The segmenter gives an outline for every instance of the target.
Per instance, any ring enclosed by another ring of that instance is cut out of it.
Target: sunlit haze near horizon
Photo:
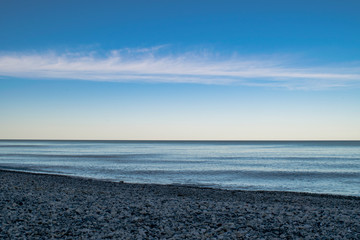
[[[72,139],[131,140],[360,140],[360,1],[278,1],[255,0],[251,1],[38,1],[15,1],[3,0],[0,4],[0,139]]]

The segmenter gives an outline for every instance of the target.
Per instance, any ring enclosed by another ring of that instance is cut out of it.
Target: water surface
[[[0,140],[0,168],[13,170],[68,175],[127,182],[140,183],[181,184],[203,186],[229,189],[289,191],[336,194],[360,196],[360,141],[66,141],[14,140]]]

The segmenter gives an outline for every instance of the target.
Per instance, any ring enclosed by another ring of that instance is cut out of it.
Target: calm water
[[[0,168],[24,171],[50,173],[138,183],[182,184],[231,189],[291,191],[351,195],[360,196],[360,141],[333,141],[329,142],[315,141],[296,142],[278,141],[238,141],[233,142],[145,141],[14,141],[0,140]]]

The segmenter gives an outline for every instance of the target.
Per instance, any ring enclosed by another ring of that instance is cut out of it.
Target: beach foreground
[[[161,185],[117,183],[70,177],[4,171],[0,171],[0,239],[48,239],[52,238],[69,239],[100,239],[104,238],[125,239],[212,239],[216,238],[231,239],[355,239],[360,239],[360,197],[321,195],[300,193],[233,191],[170,185]]]

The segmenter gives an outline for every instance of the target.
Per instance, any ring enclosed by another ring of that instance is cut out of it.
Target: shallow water
[[[212,187],[228,189],[269,190],[323,193],[360,196],[360,141],[40,141],[0,140],[0,168],[23,171],[49,173],[139,183],[182,184]]]

